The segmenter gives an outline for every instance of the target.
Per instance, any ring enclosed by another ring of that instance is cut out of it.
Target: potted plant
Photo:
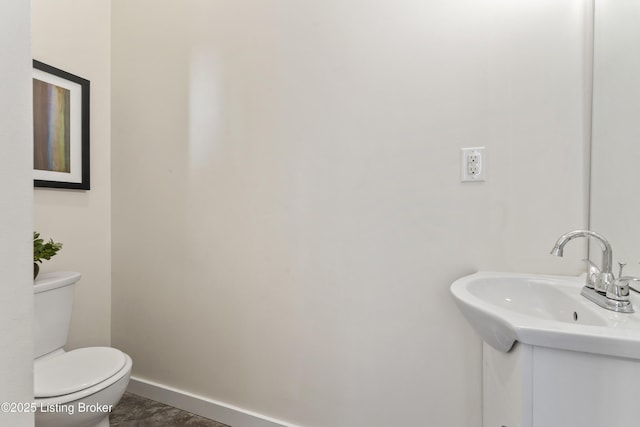
[[[39,267],[38,263],[42,263],[43,260],[50,260],[62,247],[62,243],[55,243],[52,238],[45,244],[44,239],[40,238],[40,234],[34,231],[33,235],[34,241],[34,281],[37,276],[39,272]]]

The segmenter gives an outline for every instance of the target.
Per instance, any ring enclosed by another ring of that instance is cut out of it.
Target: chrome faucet
[[[609,284],[613,282],[612,265],[612,249],[608,241],[601,234],[587,230],[575,230],[562,235],[557,241],[551,251],[552,255],[562,257],[564,246],[570,241],[579,237],[592,237],[599,241],[602,249],[602,268],[599,269],[590,261],[586,259],[589,269],[586,286],[600,292],[605,292]]]
[[[585,285],[580,293],[591,301],[604,308],[618,312],[630,313],[634,311],[629,296],[629,283],[640,279],[628,277],[620,277],[615,280],[612,270],[612,248],[606,238],[599,234],[588,230],[575,230],[562,235],[557,241],[551,251],[552,255],[562,257],[564,246],[570,241],[578,237],[593,238],[599,242],[602,250],[602,264],[600,269],[588,259],[584,260],[587,264],[588,269]]]

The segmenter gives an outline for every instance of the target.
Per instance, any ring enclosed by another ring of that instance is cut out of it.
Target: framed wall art
[[[45,187],[90,190],[89,121],[90,81],[38,61],[33,60],[33,125],[34,187]]]

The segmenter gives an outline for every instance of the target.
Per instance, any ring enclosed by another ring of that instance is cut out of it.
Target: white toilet
[[[62,347],[66,344],[71,316],[74,285],[82,276],[75,272],[57,272],[40,275],[34,284],[35,318],[35,348],[34,379],[35,401],[38,409],[35,418],[36,427],[109,427],[109,413],[121,398],[128,384],[132,366],[132,360],[128,355],[116,349],[107,347],[88,347],[65,352]]]

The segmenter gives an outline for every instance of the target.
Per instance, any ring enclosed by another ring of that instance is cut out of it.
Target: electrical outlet
[[[485,181],[485,147],[473,147],[469,148],[461,148],[461,182],[472,182]]]

